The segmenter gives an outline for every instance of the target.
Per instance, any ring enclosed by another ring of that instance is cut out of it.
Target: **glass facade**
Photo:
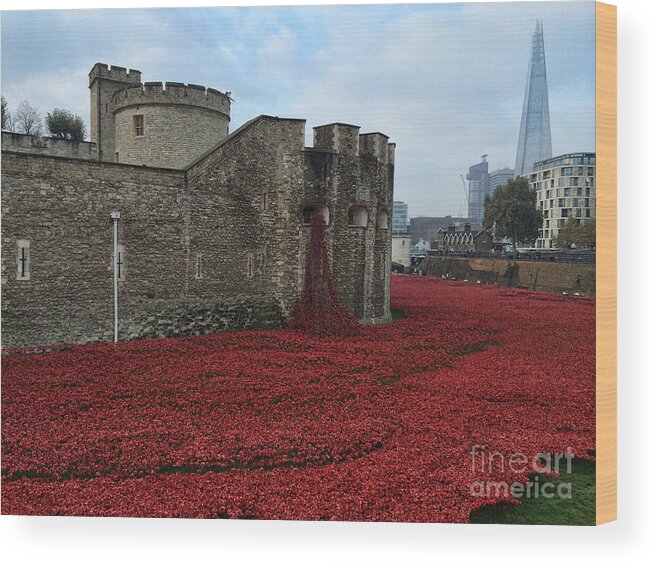
[[[394,233],[407,233],[408,229],[408,207],[406,203],[399,201],[394,201],[393,206],[392,229]]]
[[[552,150],[545,56],[542,22],[538,20],[533,37],[530,62],[528,70],[515,167],[515,175],[520,176],[529,173],[533,170],[534,163],[552,157]]]
[[[484,201],[485,197],[490,191],[490,176],[488,173],[488,164],[483,156],[482,162],[470,167],[466,178],[469,182],[468,207],[468,215],[471,220],[481,222],[484,212]]]

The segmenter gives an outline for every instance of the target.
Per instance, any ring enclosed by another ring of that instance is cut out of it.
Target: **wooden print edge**
[[[596,156],[597,178],[596,204],[597,224],[597,240],[596,359],[596,524],[601,524],[616,520],[617,516],[617,274],[617,40],[617,8],[613,5],[596,3]]]

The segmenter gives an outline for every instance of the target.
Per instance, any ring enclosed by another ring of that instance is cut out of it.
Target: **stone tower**
[[[98,148],[98,160],[103,161],[114,161],[114,120],[112,102],[112,98],[115,92],[124,88],[141,84],[141,73],[140,71],[99,63],[95,63],[89,74],[90,104],[90,141],[96,143]]]
[[[203,155],[229,134],[230,96],[214,89],[196,85],[173,82],[141,82],[141,72],[97,63],[90,72],[91,118],[91,141],[98,144],[99,160],[155,167],[182,169]]]
[[[531,56],[529,64],[515,167],[515,175],[520,176],[531,171],[535,162],[547,159],[552,157],[551,133],[544,45],[542,21],[537,21],[532,41]]]

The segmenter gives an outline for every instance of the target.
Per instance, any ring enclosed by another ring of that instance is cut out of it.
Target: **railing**
[[[428,252],[427,256],[436,257],[480,258],[507,260],[528,261],[558,262],[563,263],[585,263],[592,264],[596,263],[596,255],[595,250],[572,250],[551,252],[545,251],[517,252],[518,253],[489,251],[481,252],[463,252],[432,250]]]

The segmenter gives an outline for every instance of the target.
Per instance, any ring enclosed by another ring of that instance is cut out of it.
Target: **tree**
[[[41,136],[42,128],[41,118],[37,110],[30,105],[28,101],[22,101],[18,106],[14,116],[15,126],[19,133],[23,133],[29,135]]]
[[[596,222],[594,218],[584,222],[578,223],[575,218],[570,217],[559,231],[555,241],[558,246],[563,247],[570,248],[574,245],[583,247],[594,248],[596,245]]]
[[[7,102],[3,94],[1,97],[1,127],[2,131],[8,130],[11,118],[8,108]]]
[[[539,230],[542,225],[542,213],[536,209],[536,193],[531,190],[527,180],[518,176],[504,185],[497,187],[492,195],[485,196],[483,225],[484,229],[494,229],[496,238],[509,238],[512,242],[514,252],[517,248],[517,244],[526,243],[532,243],[538,236]]]
[[[49,131],[54,137],[62,139],[68,139],[74,141],[83,141],[86,135],[86,128],[80,116],[74,115],[65,109],[56,109],[46,115],[46,125]]]

